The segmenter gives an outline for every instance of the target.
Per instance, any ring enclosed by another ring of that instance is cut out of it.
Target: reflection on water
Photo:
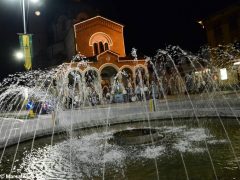
[[[112,138],[114,132],[119,130],[146,127],[148,126],[147,122],[129,124],[117,125],[110,127],[108,132],[104,132],[104,128],[98,128],[75,132],[75,138],[71,139],[67,139],[59,135],[55,135],[55,144],[52,146],[48,145],[50,142],[50,138],[39,139],[35,141],[35,148],[33,152],[29,153],[31,142],[22,143],[18,151],[18,157],[15,163],[14,174],[23,174],[30,179],[49,179],[53,178],[72,179],[96,179],[101,178],[105,162],[105,175],[106,179],[156,179],[156,169],[154,163],[156,157],[160,179],[186,179],[185,173],[179,151],[182,153],[190,179],[215,179],[214,175],[204,141],[206,140],[214,163],[217,175],[221,179],[232,179],[240,177],[240,171],[238,170],[236,161],[229,147],[229,143],[220,124],[217,119],[213,120],[207,119],[201,121],[201,126],[199,127],[194,120],[175,120],[175,127],[172,126],[171,121],[157,121],[151,122],[151,126],[163,133],[166,136],[161,141],[153,145],[123,146],[108,143],[107,139]],[[240,157],[240,137],[239,128],[236,120],[229,120],[225,119],[224,121],[226,128],[238,157]],[[16,147],[12,147],[7,149],[7,153],[4,157],[1,169],[1,174],[8,174],[11,167],[11,152],[14,152]]]

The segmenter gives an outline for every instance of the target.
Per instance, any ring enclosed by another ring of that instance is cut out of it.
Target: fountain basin
[[[114,137],[109,140],[110,143],[115,143],[119,145],[137,145],[148,144],[152,144],[158,142],[165,137],[164,136],[164,135],[159,132],[158,130],[149,128],[144,128],[142,129],[134,129],[124,130],[114,133],[113,136]]]
[[[105,127],[100,127],[90,128],[74,131],[72,139],[66,138],[65,134],[55,134],[53,138],[53,144],[51,144],[53,136],[36,139],[34,143],[34,148],[31,154],[32,141],[27,141],[19,144],[19,147],[13,146],[7,148],[3,157],[0,174],[9,174],[11,170],[13,159],[13,154],[17,147],[17,155],[12,174],[20,176],[23,175],[31,179],[59,179],[102,179],[103,164],[105,163],[105,173],[104,178],[109,179],[156,179],[156,168],[153,162],[157,161],[158,169],[159,179],[185,179],[185,172],[182,160],[180,155],[182,154],[186,165],[188,174],[190,178],[200,177],[198,179],[214,179],[213,169],[204,143],[205,139],[212,157],[218,163],[214,163],[218,177],[222,179],[236,179],[240,176],[238,166],[229,145],[230,145],[223,130],[222,124],[215,118],[201,119],[200,124],[194,119],[174,119],[175,125],[173,126],[171,121],[167,120],[159,120],[151,121],[151,132],[153,137],[159,133],[166,136],[162,139],[157,139],[156,143],[152,146],[146,145],[128,145],[123,144],[109,143],[109,139],[113,138],[120,134],[122,138],[132,138],[143,139],[149,136],[150,130],[148,122],[136,122],[113,125],[109,125],[107,132]],[[223,122],[233,146],[236,150],[237,157],[239,157],[239,152],[240,142],[238,122],[233,118],[223,120]],[[71,169],[72,173],[69,173]]]

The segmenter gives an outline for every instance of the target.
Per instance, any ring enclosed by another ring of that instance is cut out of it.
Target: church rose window
[[[89,45],[92,46],[93,50],[93,55],[96,55],[103,52],[107,50],[110,50],[110,48],[113,44],[112,40],[108,34],[101,32],[96,32],[98,33],[94,33],[89,40]]]

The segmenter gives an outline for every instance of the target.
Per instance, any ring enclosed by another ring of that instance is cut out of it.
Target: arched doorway
[[[102,83],[101,81],[102,86],[111,86],[113,84],[114,78],[118,72],[114,67],[110,66],[107,66],[103,68],[101,72]]]
[[[99,81],[98,72],[95,70],[89,69],[91,70],[86,71],[84,76],[85,78],[85,82],[87,87],[90,87],[91,86],[98,81]]]
[[[126,88],[133,87],[133,73],[131,69],[129,68],[124,68],[121,70],[123,75],[122,76],[122,82],[124,87]]]
[[[84,75],[85,85],[86,86],[85,95],[87,97],[85,97],[87,101],[85,101],[89,103],[93,106],[100,103],[101,99],[101,92],[102,92],[100,84],[100,79],[98,73],[98,71],[94,69],[90,69],[86,71]]]
[[[80,72],[76,70],[72,70],[74,71],[69,72],[68,77],[68,97],[66,97],[67,99],[67,105],[66,105],[68,108],[79,107],[82,101],[83,97],[82,80],[82,76]]]
[[[135,70],[135,76],[136,74],[135,81],[136,85],[140,85],[141,81],[142,81],[143,84],[141,85],[147,84],[146,72],[144,68],[142,67],[137,67]]]
[[[77,86],[81,81],[82,83],[82,76],[80,72],[76,70],[72,70],[74,71],[69,72],[68,77],[68,87],[71,88],[77,88]]]
[[[112,66],[108,66],[104,67],[101,71],[101,78],[102,80],[101,85],[103,89],[103,97],[106,97],[107,93],[109,93],[113,90],[112,89],[114,82],[114,77],[117,75],[118,71]]]

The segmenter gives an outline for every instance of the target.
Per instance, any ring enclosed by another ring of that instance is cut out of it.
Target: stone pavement
[[[194,117],[214,117],[218,116],[225,117],[231,117],[233,118],[240,117],[240,100],[232,95],[224,98],[216,97],[213,102],[209,98],[199,96],[197,101],[189,101],[186,96],[180,100],[176,99],[160,100],[156,100],[156,112],[149,112],[149,101],[145,102],[140,102],[116,104],[110,104],[102,105],[80,109],[64,110],[65,111],[56,112],[55,118],[53,118],[52,114],[40,115],[34,119],[26,119],[26,120],[8,117],[0,117],[0,148],[18,143],[26,140],[30,140],[36,137],[50,135],[54,132],[70,131],[76,129],[97,126],[103,126],[107,124],[112,124],[137,121],[175,118],[174,119]],[[23,114],[28,112],[20,112]],[[13,114],[16,118],[16,114]]]

